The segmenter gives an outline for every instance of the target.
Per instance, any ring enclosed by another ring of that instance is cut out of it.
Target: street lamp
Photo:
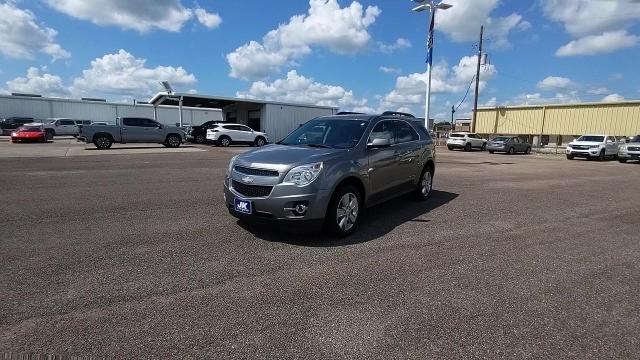
[[[425,104],[425,126],[428,126],[430,110],[431,77],[434,37],[435,14],[438,9],[443,10],[450,9],[453,5],[448,4],[441,2],[436,4],[433,0],[412,0],[412,1],[420,4],[411,10],[411,11],[420,12],[430,9],[430,17],[428,34],[428,38],[427,77],[426,95]]]

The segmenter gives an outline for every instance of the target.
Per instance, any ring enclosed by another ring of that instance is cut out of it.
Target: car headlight
[[[590,145],[589,148],[592,149],[596,149],[600,147],[600,145]]]
[[[14,137],[18,135],[18,133],[16,132],[12,132],[11,135],[12,136]]]
[[[323,167],[322,161],[317,163],[308,164],[296,167],[290,170],[287,174],[284,179],[284,183],[293,184],[300,187],[308,185],[314,181],[319,175]]]
[[[227,173],[228,177],[231,174],[234,164],[236,160],[239,155],[234,155],[236,156],[232,157],[229,163]]]
[[[626,151],[627,150],[627,146],[625,145],[624,145],[620,147],[620,150],[622,150]]]

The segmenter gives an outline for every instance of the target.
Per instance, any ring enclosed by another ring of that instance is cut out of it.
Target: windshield
[[[41,132],[41,128],[37,127],[21,127],[20,126],[19,131],[24,132]]]
[[[465,136],[465,134],[451,134],[450,137],[457,138],[464,138]]]
[[[632,143],[640,143],[640,135],[635,135],[637,136],[631,137],[629,142]]]
[[[576,141],[593,142],[604,142],[604,136],[582,136]]]
[[[304,145],[316,147],[338,148],[342,149],[354,147],[360,140],[369,122],[368,121],[349,119],[332,119],[322,118],[309,121],[294,131],[278,143],[284,145]]]
[[[507,137],[497,137],[491,140],[493,142],[505,142],[509,140],[511,138]]]

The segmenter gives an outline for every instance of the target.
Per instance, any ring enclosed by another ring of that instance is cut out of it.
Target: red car
[[[42,124],[27,124],[20,127],[16,130],[11,133],[11,141],[16,144],[19,141],[31,141],[46,142],[47,138],[46,133]]]

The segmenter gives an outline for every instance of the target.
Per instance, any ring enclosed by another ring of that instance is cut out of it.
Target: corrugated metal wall
[[[269,136],[272,142],[279,141],[300,125],[316,117],[322,116],[333,115],[337,110],[329,108],[319,108],[299,106],[274,104],[265,104],[264,117],[263,115],[261,127]]]
[[[132,116],[154,118],[153,107],[147,104],[124,104],[80,101],[64,99],[36,98],[4,96],[0,96],[0,118],[16,116],[29,117],[40,119],[59,117],[65,117],[96,121],[115,122],[116,117]],[[207,109],[183,108],[183,123],[198,125],[210,120],[222,121],[222,112],[218,109]],[[178,107],[160,106],[157,110],[158,121],[165,124],[174,124],[179,122]]]
[[[515,107],[489,108],[478,109],[476,132],[484,134],[494,134],[551,135],[607,134],[621,136],[640,134],[640,101],[631,101],[629,102],[558,105]]]

